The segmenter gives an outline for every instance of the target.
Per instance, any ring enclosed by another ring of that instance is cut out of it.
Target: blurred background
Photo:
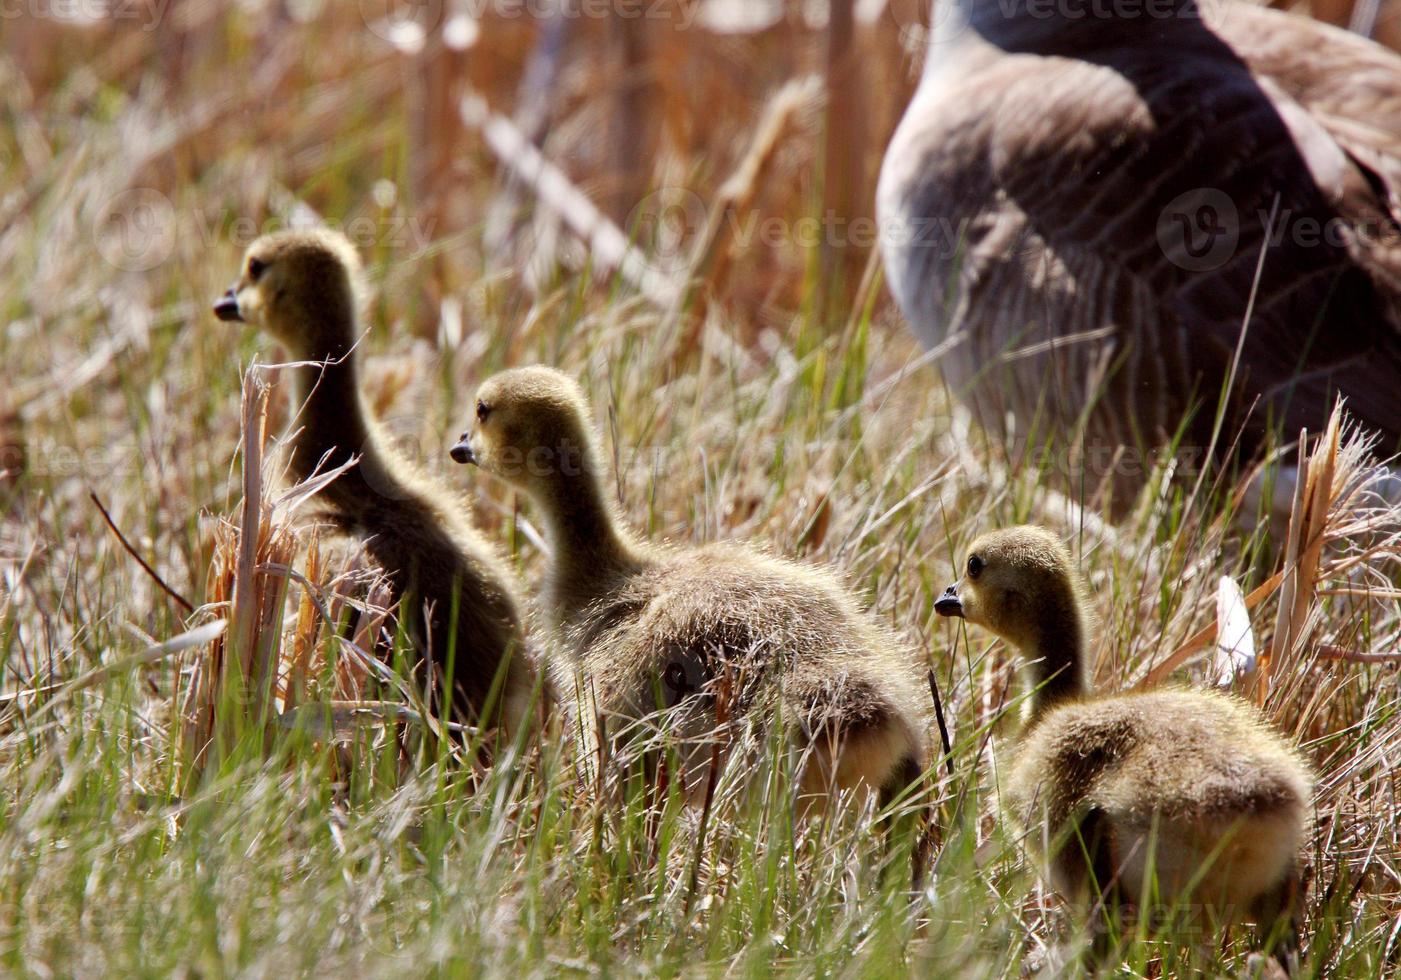
[[[586,266],[603,282],[615,277],[661,306],[675,302],[688,273],[699,273],[694,300],[744,311],[743,320],[781,322],[806,301],[813,276],[847,302],[858,288],[875,236],[870,220],[879,158],[918,77],[929,14],[924,0],[65,0],[14,0],[1,13],[4,124],[0,134],[3,260],[32,266],[30,303],[41,309],[60,290],[66,263],[107,262],[115,279],[171,262],[201,269],[214,244],[246,245],[256,232],[314,214],[346,228],[374,257],[415,255],[408,319],[425,335],[439,329],[445,300],[486,274],[536,296]],[[1299,11],[1401,45],[1401,0],[1318,0]]]
[[[695,273],[694,300],[744,311],[743,322],[783,322],[811,296],[812,277],[849,304],[873,247],[872,196],[880,156],[918,77],[929,14],[924,0],[30,0],[11,0],[0,13],[4,119],[0,131],[0,261],[26,270],[24,303],[38,313],[74,303],[68,266],[104,262],[115,280],[173,262],[200,276],[214,245],[244,246],[260,231],[302,218],[331,220],[380,259],[389,251],[414,258],[407,319],[425,336],[443,327],[444,303],[486,274],[534,297],[585,266],[668,307]],[[1401,46],[1401,0],[1318,0],[1301,11]],[[161,305],[140,284],[116,288],[139,308]]]
[[[924,428],[953,442],[922,469],[928,475],[968,445],[879,280],[872,194],[882,152],[919,77],[931,10],[923,0],[0,0],[0,356],[10,379],[0,390],[0,554],[8,587],[47,574],[56,610],[24,637],[44,645],[93,642],[69,596],[77,567],[95,583],[126,582],[119,596],[149,631],[167,627],[170,610],[117,551],[87,494],[96,494],[178,585],[198,595],[211,565],[209,522],[237,502],[238,371],[256,357],[277,360],[257,338],[214,321],[208,306],[232,278],[242,250],[261,233],[296,223],[331,223],[359,245],[371,277],[368,399],[406,451],[437,470],[477,380],[500,366],[545,360],[575,371],[623,407],[621,441],[642,459],[622,497],[649,501],[651,530],[682,536],[760,532],[791,548],[824,522],[832,486],[863,483],[836,447],[852,437],[883,467],[875,426],[889,426],[896,456]],[[1303,12],[1401,45],[1401,0],[1321,0]],[[866,396],[909,373],[902,407],[858,417],[865,430],[840,429]],[[729,454],[723,482],[695,468],[689,454],[705,441]],[[497,523],[516,506],[499,488],[485,487],[480,518]],[[763,423],[726,425],[722,413],[743,404]],[[118,615],[97,584],[94,615]],[[709,380],[754,386],[743,398]],[[655,488],[671,457],[668,493]]]
[[[908,370],[920,357],[879,282],[872,194],[882,152],[919,77],[931,9],[922,0],[7,0],[0,4],[0,353],[10,379],[0,390],[0,544],[12,586],[27,555],[59,557],[56,542],[91,532],[104,537],[86,493],[103,492],[121,523],[196,591],[209,566],[208,537],[195,528],[200,514],[227,513],[236,497],[237,370],[260,353],[257,339],[214,322],[208,310],[254,237],[287,224],[326,222],[347,232],[365,255],[374,289],[369,399],[412,452],[439,468],[444,432],[455,432],[475,381],[499,365],[547,360],[604,380],[615,400],[623,364],[643,391],[678,380],[690,399],[706,382],[695,374],[708,341],[717,372],[742,363],[761,394],[802,365],[802,390],[840,410],[856,403],[864,385]],[[733,532],[784,514],[788,541],[798,540],[843,467],[838,456],[808,463],[791,509],[771,492],[794,472],[751,435],[764,463],[757,473],[740,463],[716,506]],[[1401,0],[1321,0],[1300,11],[1401,46]],[[634,446],[674,433],[686,453],[716,417],[677,420],[674,398],[635,413]],[[645,466],[636,491],[666,512],[656,527],[689,535],[697,516],[686,493],[657,496]],[[902,416],[947,432],[945,405],[923,391]],[[56,597],[82,550],[77,545],[53,571]],[[53,629],[72,634],[71,610]]]

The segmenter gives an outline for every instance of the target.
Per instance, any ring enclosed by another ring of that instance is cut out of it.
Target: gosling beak
[[[964,613],[962,603],[957,591],[957,585],[951,585],[944,592],[934,605],[935,612],[942,616],[964,618]]]
[[[220,321],[237,322],[245,322],[239,306],[236,289],[231,286],[213,306],[213,311]]]
[[[450,456],[456,462],[464,465],[477,463],[475,455],[470,445],[470,433],[464,433],[457,444],[450,451]]]

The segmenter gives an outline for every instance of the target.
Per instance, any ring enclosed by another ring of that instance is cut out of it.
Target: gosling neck
[[[1044,624],[1020,645],[1026,675],[1032,687],[1026,720],[1028,726],[1035,723],[1051,708],[1084,697],[1088,691],[1085,675],[1085,627],[1082,615],[1073,597],[1059,597],[1036,617],[1037,622]]]
[[[397,480],[379,445],[376,428],[369,419],[360,392],[359,358],[350,346],[331,358],[324,355],[303,358],[304,362],[290,369],[294,391],[292,429],[297,433],[291,447],[291,470],[297,481],[343,465],[358,455],[360,465],[334,479],[322,493],[343,510],[358,512],[378,497],[399,498],[384,481]]]
[[[553,586],[567,613],[577,612],[608,588],[610,573],[626,572],[636,567],[640,559],[640,548],[621,520],[605,489],[603,468],[597,463],[598,454],[592,446],[580,454],[566,455],[545,481],[536,485],[535,496],[545,512],[546,528],[553,554],[551,578]]]

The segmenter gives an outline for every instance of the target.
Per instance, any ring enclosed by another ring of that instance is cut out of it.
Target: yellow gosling
[[[926,751],[926,696],[917,657],[862,609],[832,573],[787,561],[734,542],[692,547],[644,544],[625,526],[604,488],[602,457],[585,395],[573,380],[550,368],[530,367],[497,374],[481,386],[474,428],[452,452],[456,461],[475,464],[527,492],[541,512],[552,552],[539,607],[552,639],[548,665],[557,691],[583,691],[595,702],[580,713],[580,727],[587,731],[594,710],[623,727],[661,709],[687,745],[702,742],[716,730],[718,709],[754,720],[761,705],[776,706],[800,759],[799,795],[822,804],[837,791],[889,794],[904,789],[923,768]],[[687,751],[682,765],[687,797],[695,803],[708,779],[710,752]]]
[[[1017,649],[1032,688],[1025,723],[1014,745],[1004,787],[1004,810],[1023,828],[1051,886],[1085,912],[1102,896],[1108,906],[1152,899],[1168,904],[1184,902],[1204,907],[1214,919],[1254,918],[1263,934],[1277,936],[1276,955],[1287,968],[1297,943],[1294,907],[1297,857],[1309,822],[1312,778],[1307,766],[1248,703],[1224,694],[1183,688],[1115,695],[1093,695],[1085,675],[1086,615],[1081,582],[1061,541],[1043,528],[1018,527],[984,534],[970,547],[963,576],[935,605],[940,615],[961,617],[998,635]]]
[[[359,387],[359,359],[355,347],[361,336],[358,314],[364,292],[360,260],[353,245],[340,233],[320,229],[274,233],[260,238],[248,248],[236,281],[213,308],[219,319],[255,325],[285,346],[299,366],[289,368],[295,385],[294,405],[301,405],[290,446],[290,470],[298,481],[356,460],[318,494],[344,531],[364,538],[368,552],[390,577],[410,635],[430,656],[440,677],[452,676],[452,706],[459,717],[479,723],[495,679],[506,659],[504,693],[495,706],[509,722],[520,717],[533,691],[533,672],[525,657],[516,589],[509,569],[467,521],[465,503],[396,453],[364,406]]]

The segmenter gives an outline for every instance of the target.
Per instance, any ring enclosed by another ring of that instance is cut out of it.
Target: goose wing
[[[1346,155],[1366,186],[1348,193],[1338,205],[1359,231],[1354,255],[1357,261],[1385,284],[1393,299],[1401,292],[1401,57],[1359,36],[1307,18],[1289,16],[1245,5],[1222,24],[1223,36],[1257,76],[1268,79],[1309,114]]]
[[[1394,53],[1354,34],[1308,18],[1287,16],[1249,5],[1241,5],[1221,20],[1216,29],[1256,74],[1273,80],[1289,97],[1302,105],[1347,152],[1383,177],[1393,205],[1401,191],[1401,59]]]
[[[1235,406],[1292,428],[1321,420],[1335,391],[1344,392],[1354,413],[1394,441],[1401,437],[1401,400],[1393,396],[1401,375],[1401,240],[1392,198],[1394,120],[1366,116],[1341,84],[1310,82],[1301,69],[1279,80],[1263,70],[1286,56],[1280,35],[1262,40],[1255,25],[1264,13],[1232,9],[1234,31],[1224,39],[1200,26],[1158,46],[1116,38],[1050,53],[1030,48],[1006,52],[956,92],[945,93],[924,128],[923,179],[938,190],[917,205],[975,217],[958,276],[972,332],[990,309],[1002,330],[1038,306],[1054,330],[1058,304],[1089,327],[1105,322],[1134,336],[1128,351],[1119,415],[1140,414],[1132,398],[1152,393],[1168,426],[1170,410],[1186,410],[1187,386],[1202,383],[1198,395],[1214,401],[1253,299]],[[1231,45],[1237,34],[1251,37],[1257,69]],[[1011,228],[1018,241],[990,256],[986,243]],[[1378,56],[1371,70],[1384,77],[1398,62]],[[1264,21],[1275,32],[1288,33],[1281,14]],[[1179,369],[1174,377],[1152,361],[1167,358]],[[980,195],[981,210],[968,210],[968,190]],[[921,190],[906,187],[906,199],[919,201]],[[1374,101],[1390,112],[1389,96]]]

